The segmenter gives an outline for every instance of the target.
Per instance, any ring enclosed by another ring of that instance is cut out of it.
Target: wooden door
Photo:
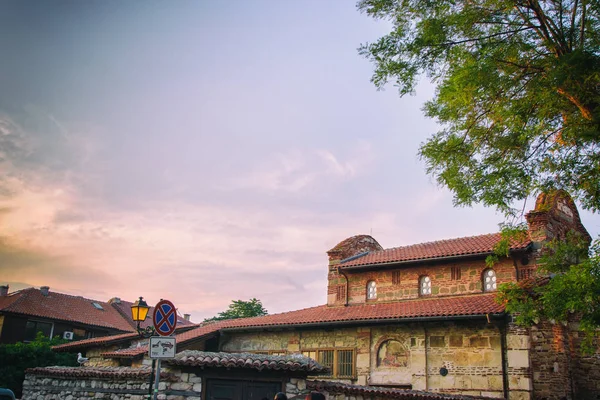
[[[264,400],[262,399],[272,400],[277,392],[281,391],[281,382],[257,381],[233,380],[208,379],[207,383],[205,400]]]

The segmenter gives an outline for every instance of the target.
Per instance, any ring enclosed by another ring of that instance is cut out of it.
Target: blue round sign
[[[171,335],[174,331],[176,327],[177,321],[177,316],[175,306],[170,301],[166,300],[162,300],[155,305],[153,316],[153,323],[157,333],[162,336],[167,336]]]

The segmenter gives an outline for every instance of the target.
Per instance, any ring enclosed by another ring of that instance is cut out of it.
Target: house
[[[581,336],[575,320],[566,325],[543,321],[529,328],[517,326],[496,299],[497,286],[508,282],[531,281],[536,275],[541,247],[546,240],[564,238],[567,232],[575,231],[589,242],[591,237],[582,224],[575,204],[565,191],[539,195],[535,208],[526,215],[529,229],[525,238],[510,241],[508,254],[491,267],[486,264],[486,259],[501,240],[501,235],[496,233],[383,249],[373,237],[364,235],[350,237],[329,250],[327,304],[300,310],[266,316],[214,322],[176,335],[178,352],[186,350],[277,355],[303,354],[330,368],[328,379],[331,385],[349,385],[355,388],[402,389],[515,399],[596,399],[600,391],[600,354],[584,356],[580,353]],[[82,341],[55,347],[55,351],[85,351],[96,365],[123,365],[123,360],[135,360],[135,365],[147,365],[145,341],[110,337]]]
[[[58,337],[75,341],[83,339],[100,337],[135,332],[135,325],[131,317],[131,303],[114,298],[106,302],[50,291],[49,286],[43,286],[39,289],[29,288],[9,293],[9,286],[0,286],[0,343],[14,343],[22,341],[28,342],[34,340],[38,332],[49,338]],[[182,327],[195,327],[187,315],[183,317],[178,316],[178,324]]]

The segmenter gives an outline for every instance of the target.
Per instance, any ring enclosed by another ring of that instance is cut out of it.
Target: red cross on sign
[[[166,300],[162,300],[157,303],[154,309],[153,316],[153,323],[157,333],[162,336],[167,336],[171,335],[174,331],[176,327],[177,321],[176,309],[174,305],[170,301]]]

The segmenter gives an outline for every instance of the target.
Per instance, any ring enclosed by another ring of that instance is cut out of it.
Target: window
[[[394,285],[398,285],[402,282],[401,281],[400,271],[393,271],[392,274],[392,284]]]
[[[371,300],[377,298],[377,291],[376,282],[374,281],[369,281],[367,284],[367,299]]]
[[[336,301],[345,301],[346,293],[346,289],[345,285],[338,285],[336,288]]]
[[[33,321],[29,320],[31,321],[27,321],[25,330],[24,341],[31,341],[35,340],[38,332],[41,332],[44,337],[52,338],[53,324],[50,322]]]
[[[418,292],[422,295],[430,295],[432,291],[431,288],[431,278],[428,276],[424,276],[420,278],[420,292]]]
[[[530,277],[534,276],[534,268],[523,268],[519,270],[518,275],[518,280],[522,280],[532,278]]]
[[[331,372],[330,376],[336,378],[353,378],[355,375],[355,353],[354,349],[325,349],[321,350],[306,350],[302,351],[302,354],[315,360],[322,365],[330,368]]]
[[[102,306],[101,304],[100,306],[100,304],[96,302],[92,302],[93,307],[99,310],[104,310]]]
[[[496,274],[494,270],[492,269],[488,269],[484,271],[483,278],[483,290],[484,292],[495,291],[497,288],[496,278]]]
[[[454,280],[460,280],[461,278],[461,268],[457,266],[453,266],[452,268],[451,266],[451,279]]]

